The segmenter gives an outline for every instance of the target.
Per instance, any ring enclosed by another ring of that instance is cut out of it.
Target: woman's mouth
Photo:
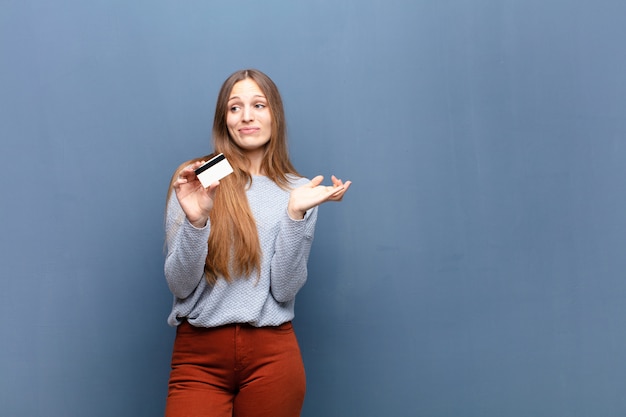
[[[257,132],[261,129],[254,127],[245,127],[245,128],[238,129],[240,133],[245,135],[248,134],[252,134]]]

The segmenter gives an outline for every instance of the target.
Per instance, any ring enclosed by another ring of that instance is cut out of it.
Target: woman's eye
[[[239,110],[241,108],[238,106],[231,106],[230,109],[231,112],[235,112]]]
[[[259,103],[254,106],[258,109],[262,109],[266,107],[265,104]]]

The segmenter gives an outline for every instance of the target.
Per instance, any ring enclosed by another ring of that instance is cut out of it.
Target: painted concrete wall
[[[0,211],[0,410],[6,416],[157,416],[162,414],[174,331],[164,323],[172,301],[163,277],[163,209],[168,178],[179,162],[207,153],[215,99],[220,83],[235,69],[254,66],[268,73],[281,88],[287,109],[292,157],[303,175],[336,174],[355,183],[342,204],[322,206],[310,266],[310,279],[298,298],[295,323],[307,368],[308,390],[303,416],[556,417],[620,416],[626,414],[626,279],[626,117],[626,55],[624,49],[626,3],[620,1],[544,0],[386,0],[223,2],[202,1],[0,0],[0,166],[4,187]]]

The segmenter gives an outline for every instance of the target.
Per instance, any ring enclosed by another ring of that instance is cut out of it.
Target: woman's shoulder
[[[283,181],[275,180],[267,176],[252,176],[252,184],[256,184],[261,187],[268,187],[280,189],[284,191],[288,191],[308,183],[309,180],[296,174],[285,174]]]
[[[289,183],[292,187],[296,187],[301,186],[307,184],[310,180],[304,177],[294,174],[287,174],[286,177]]]

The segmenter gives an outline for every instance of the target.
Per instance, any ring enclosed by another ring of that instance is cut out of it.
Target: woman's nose
[[[243,110],[243,120],[245,121],[249,121],[253,120],[253,110],[251,107],[247,106],[245,106]]]

